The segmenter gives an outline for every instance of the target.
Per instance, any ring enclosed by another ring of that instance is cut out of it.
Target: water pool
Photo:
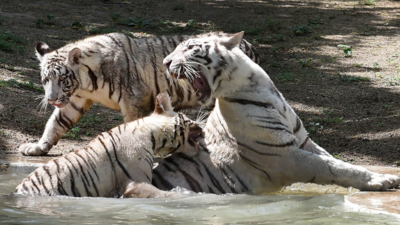
[[[301,195],[295,194],[252,196],[248,195],[229,195],[197,194],[182,192],[184,197],[176,198],[142,199],[79,198],[63,197],[30,197],[8,196],[20,182],[36,166],[11,166],[5,171],[0,171],[0,224],[400,224],[400,217],[392,214],[368,210],[347,201],[345,195],[339,194],[310,195],[311,191],[305,192]],[[306,197],[304,193],[309,193]]]

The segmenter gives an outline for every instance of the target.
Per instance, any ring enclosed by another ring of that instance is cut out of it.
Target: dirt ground
[[[38,142],[54,106],[49,106],[46,111],[40,112],[39,104],[44,93],[41,88],[38,62],[35,57],[34,46],[39,41],[45,41],[51,48],[56,49],[68,43],[91,35],[118,31],[132,34],[137,37],[176,34],[192,34],[213,31],[237,32],[244,30],[246,39],[252,43],[260,54],[263,67],[292,106],[299,114],[313,139],[339,159],[356,164],[371,165],[400,166],[400,107],[399,103],[400,67],[400,2],[383,0],[339,1],[326,0],[218,1],[137,0],[133,1],[101,0],[17,0],[2,0],[0,7],[0,156],[20,154],[16,151],[20,145],[27,142]],[[51,153],[62,154],[84,145],[98,133],[122,123],[120,113],[95,105],[80,123],[64,136]],[[196,110],[189,110],[190,115],[195,115]]]

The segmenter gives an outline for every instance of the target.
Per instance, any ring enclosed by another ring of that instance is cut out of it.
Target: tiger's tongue
[[[193,86],[202,94],[204,94],[205,88],[202,80],[201,77],[196,77],[195,79],[194,77]]]

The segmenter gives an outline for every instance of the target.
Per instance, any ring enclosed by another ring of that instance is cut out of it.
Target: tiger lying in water
[[[107,197],[148,197],[167,196],[171,194],[160,190],[151,186],[153,163],[153,156],[158,154],[164,156],[172,152],[184,152],[189,155],[194,155],[198,151],[199,145],[197,141],[202,140],[202,130],[196,122],[192,121],[182,114],[173,112],[168,94],[164,92],[158,95],[154,112],[150,116],[125,124],[116,127],[99,135],[83,149],[75,151],[64,156],[53,160],[33,172],[16,187],[15,194],[48,196],[63,195],[79,197],[84,196]]]
[[[39,42],[36,47],[36,54],[40,62],[42,82],[45,90],[44,107],[47,103],[54,104],[56,108],[47,123],[42,137],[38,143],[27,143],[20,146],[19,151],[25,155],[46,155],[66,131],[75,125],[86,111],[91,107],[94,102],[98,102],[111,109],[120,110],[125,123],[148,115],[154,108],[154,99],[157,94],[167,90],[172,98],[172,104],[176,110],[184,108],[197,106],[198,99],[204,98],[184,81],[167,77],[161,60],[174,49],[178,43],[188,38],[190,36],[164,36],[155,38],[133,39],[121,33],[112,33],[88,38],[67,45],[57,50],[52,51],[46,43]],[[258,57],[249,43],[243,40],[238,47],[254,60],[258,62]],[[221,36],[227,35],[221,32]],[[210,34],[203,34],[204,37]]]
[[[164,59],[164,63],[173,76],[188,80],[194,88],[204,96],[202,103],[206,104],[212,97],[216,98],[216,105],[209,117],[204,130],[207,150],[201,151],[194,157],[187,157],[181,154],[176,154],[166,159],[158,165],[153,173],[153,185],[166,191],[178,186],[197,192],[226,193],[238,193],[250,191],[256,192],[263,191],[274,191],[296,182],[310,182],[320,184],[335,184],[347,187],[351,186],[361,190],[375,191],[398,187],[400,180],[397,176],[370,172],[364,168],[346,163],[336,159],[310,139],[300,119],[289,105],[262,68],[252,61],[244,54],[236,48],[242,39],[243,31],[231,37],[223,37],[213,36],[187,40],[178,46],[175,51]]]

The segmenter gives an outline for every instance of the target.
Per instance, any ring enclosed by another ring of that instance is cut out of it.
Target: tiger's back
[[[162,196],[167,193],[157,190],[151,185],[154,154],[164,156],[172,152],[183,152],[187,154],[196,154],[199,147],[197,141],[203,138],[199,124],[189,119],[184,115],[173,111],[167,93],[162,93],[157,96],[157,102],[154,112],[149,116],[116,127],[99,135],[84,148],[50,161],[45,165],[35,170],[17,186],[14,194],[47,196],[62,195],[78,197],[88,196],[92,197],[132,197],[143,196],[151,197]]]
[[[28,143],[20,146],[19,151],[25,155],[45,155],[66,131],[75,125],[86,111],[90,109],[94,102],[98,102],[112,109],[120,110],[125,123],[148,115],[154,107],[154,100],[157,94],[166,91],[170,94],[175,110],[197,106],[199,95],[185,80],[178,80],[167,75],[162,60],[168,54],[182,41],[190,36],[163,36],[154,38],[134,39],[120,33],[112,33],[87,38],[67,45],[54,51],[46,44],[41,42],[36,46],[37,55],[40,60],[42,81],[45,91],[44,104],[54,104],[56,108],[47,123],[44,133],[38,143]],[[251,45],[244,40],[239,47],[253,60],[260,61]],[[228,34],[218,34],[223,36]],[[210,34],[202,34],[206,36]]]

